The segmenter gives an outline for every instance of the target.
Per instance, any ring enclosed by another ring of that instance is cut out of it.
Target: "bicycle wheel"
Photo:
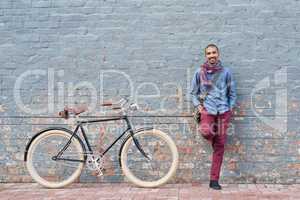
[[[132,137],[129,137],[125,143],[121,152],[121,156],[120,160],[122,169],[125,176],[133,183],[139,186],[144,187],[157,187],[165,183],[170,180],[175,173],[177,169],[178,161],[178,153],[177,148],[173,140],[165,133],[161,131],[157,130],[147,130],[135,134],[134,136],[137,140],[139,144],[149,158],[149,159],[144,156],[137,148]]]
[[[29,173],[35,181],[44,186],[50,188],[58,188],[63,187],[73,182],[78,178],[81,173],[82,169],[84,165],[84,162],[78,162],[62,160],[52,160],[53,156],[56,156],[61,149],[66,145],[70,138],[71,134],[65,131],[59,130],[50,130],[43,133],[36,138],[32,143],[28,151],[27,160],[26,164],[28,169]],[[73,137],[70,144],[66,150],[65,150],[60,158],[79,160],[84,160],[84,151],[82,145],[76,137]]]

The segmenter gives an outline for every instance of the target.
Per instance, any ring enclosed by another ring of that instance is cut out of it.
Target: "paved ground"
[[[298,200],[300,199],[300,184],[296,185],[282,185],[256,184],[235,184],[223,185],[223,191],[217,191],[209,189],[206,184],[170,184],[154,189],[137,188],[129,184],[75,184],[63,189],[45,189],[36,184],[0,184],[0,199],[11,199],[16,200],[20,199],[24,200],[28,199],[32,200],[36,199],[38,200],[55,199],[72,200],[76,199],[85,200],[83,199],[92,200],[150,200],[154,199],[163,200],[213,200],[219,199],[224,200],[228,199],[233,200],[247,200],[260,199],[264,200],[269,199],[276,199],[285,200],[289,199]]]

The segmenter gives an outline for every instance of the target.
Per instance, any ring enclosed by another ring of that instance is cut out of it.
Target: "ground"
[[[300,199],[300,184],[291,185],[267,184],[223,184],[223,190],[217,191],[208,188],[207,184],[171,184],[165,185],[159,188],[149,189],[135,187],[134,185],[128,184],[74,184],[62,189],[46,189],[34,183],[12,183],[8,184],[0,184],[0,200],[9,199],[17,200],[19,199],[42,200],[51,199],[60,200],[58,199],[69,200],[82,199],[93,200],[150,200],[154,199],[163,200],[211,200],[224,200],[228,199],[233,200],[245,200],[260,199],[264,200],[271,199],[278,199],[282,200],[293,199],[297,200]]]

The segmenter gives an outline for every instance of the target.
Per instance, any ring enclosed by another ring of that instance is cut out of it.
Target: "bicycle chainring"
[[[103,157],[99,155],[93,154],[88,154],[87,157],[86,164],[88,169],[92,171],[98,171],[102,176],[103,164]]]

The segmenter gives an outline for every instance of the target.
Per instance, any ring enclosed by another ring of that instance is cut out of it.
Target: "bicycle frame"
[[[144,156],[148,159],[150,159],[149,158],[142,148],[138,141],[134,136],[135,133],[129,120],[127,115],[124,115],[124,116],[109,118],[93,120],[83,121],[77,121],[77,125],[75,129],[70,138],[64,147],[59,151],[57,155],[52,157],[53,160],[64,160],[76,162],[85,162],[85,160],[79,160],[64,158],[60,157],[64,154],[63,153],[68,147],[71,143],[72,138],[76,135],[80,128],[84,141],[88,149],[88,153],[86,151],[84,155],[89,154],[93,154],[93,151],[89,142],[87,136],[83,127],[84,124],[95,123],[110,121],[125,120],[127,125],[127,129],[116,139],[107,147],[101,155],[102,156],[104,156],[121,138],[129,131],[130,134],[129,137],[132,137],[135,144],[137,148],[142,154]]]

